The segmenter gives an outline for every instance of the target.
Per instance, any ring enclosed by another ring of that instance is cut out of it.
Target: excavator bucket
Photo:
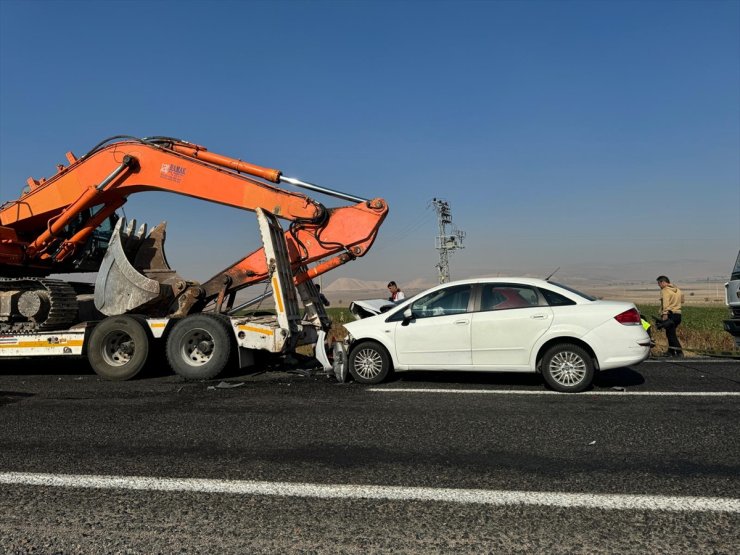
[[[164,314],[174,298],[173,289],[183,289],[184,283],[169,266],[164,255],[164,247],[166,222],[159,224],[147,235],[147,227],[144,223],[136,232],[136,219],[127,224],[126,218],[121,218],[116,225],[96,278],[94,298],[95,306],[104,314],[109,316],[135,312],[156,316]]]

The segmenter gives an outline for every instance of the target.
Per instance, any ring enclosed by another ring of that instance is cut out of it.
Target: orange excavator
[[[187,378],[214,378],[236,349],[243,367],[250,363],[249,351],[287,352],[300,343],[320,338],[330,325],[312,279],[368,252],[389,209],[383,198],[369,200],[285,176],[278,170],[266,168],[212,152],[200,145],[168,137],[137,138],[117,135],[100,143],[79,159],[67,152],[68,166],[59,165],[53,178],[30,179],[20,198],[0,205],[0,356],[86,354],[95,371],[109,379],[127,379],[138,373],[145,362],[154,339],[165,339],[168,359],[174,370]],[[202,283],[184,279],[169,267],[164,251],[166,231],[164,222],[150,231],[117,215],[130,194],[149,191],[167,191],[258,213],[263,246]],[[234,306],[237,291],[256,284],[271,285],[276,307],[273,321],[248,320],[240,315],[247,305]],[[305,195],[277,187],[281,182],[352,202],[347,206],[329,208]],[[95,288],[51,278],[51,274],[97,272]],[[306,310],[298,309],[296,290]],[[284,232],[280,220],[288,223]]]

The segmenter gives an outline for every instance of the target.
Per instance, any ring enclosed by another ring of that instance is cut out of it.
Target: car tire
[[[390,357],[386,349],[376,342],[372,341],[362,341],[353,347],[350,353],[348,361],[349,371],[356,382],[363,384],[378,384],[385,380],[388,376],[391,370],[391,366]]]
[[[214,378],[225,369],[231,357],[233,349],[233,335],[226,320],[218,315],[201,313],[187,316],[176,323],[167,337],[166,352],[168,361],[173,370],[179,375],[188,380],[206,380]]]
[[[110,381],[123,381],[131,379],[139,373],[146,363],[149,354],[150,340],[149,335],[141,321],[129,315],[108,317],[99,323],[91,331],[87,346],[87,352],[88,360],[94,371],[103,378]]]
[[[586,350],[575,344],[564,343],[553,346],[545,353],[542,362],[541,369],[544,380],[555,391],[570,393],[581,392],[591,386],[594,378],[595,370],[592,358]]]

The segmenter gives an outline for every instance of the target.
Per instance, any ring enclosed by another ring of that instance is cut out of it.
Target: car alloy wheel
[[[388,354],[382,346],[373,341],[363,341],[358,344],[352,349],[349,359],[349,370],[354,379],[359,383],[368,384],[376,384],[381,382],[386,378],[390,371],[390,359]]]
[[[548,385],[558,392],[581,392],[591,385],[594,377],[594,365],[590,356],[582,347],[572,344],[562,344],[554,346],[547,351],[542,361],[542,374]]]
[[[363,349],[356,354],[355,361],[355,370],[363,379],[373,379],[382,371],[382,360],[380,355],[376,349]]]
[[[551,360],[549,366],[550,373],[554,380],[566,387],[571,387],[582,381],[586,374],[586,363],[580,356],[575,353],[567,351],[563,351],[554,356]]]

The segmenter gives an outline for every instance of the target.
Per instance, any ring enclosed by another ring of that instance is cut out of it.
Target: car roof
[[[522,277],[482,277],[478,278],[472,278],[468,279],[452,281],[441,285],[454,285],[486,283],[518,284],[536,286],[548,286],[546,285],[556,286],[556,285],[546,280],[540,278]]]

